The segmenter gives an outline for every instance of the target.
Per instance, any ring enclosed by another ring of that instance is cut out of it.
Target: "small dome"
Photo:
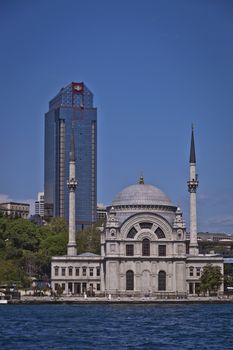
[[[113,206],[130,205],[154,205],[173,206],[173,205],[169,198],[159,189],[151,185],[148,185],[140,183],[141,184],[130,185],[132,186],[127,187],[120,192],[113,201],[112,204]]]

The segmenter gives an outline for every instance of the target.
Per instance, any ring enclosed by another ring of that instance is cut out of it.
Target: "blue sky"
[[[146,183],[153,184],[165,192],[174,202],[182,207],[187,224],[189,199],[187,189],[189,148],[192,122],[195,127],[196,155],[200,183],[198,191],[198,229],[205,231],[233,232],[233,117],[233,2],[228,0],[144,0],[105,1],[53,0],[42,1],[16,0],[0,0],[0,40],[1,44],[0,67],[0,95],[1,105],[0,150],[1,160],[0,183],[0,199],[29,200],[36,198],[37,192],[43,190],[44,150],[44,114],[48,109],[48,102],[62,87],[73,81],[84,81],[94,94],[95,105],[98,109],[98,201],[108,205],[121,189],[136,182],[143,171]]]

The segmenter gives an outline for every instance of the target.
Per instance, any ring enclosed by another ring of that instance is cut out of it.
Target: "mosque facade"
[[[165,193],[154,186],[145,183],[142,176],[138,183],[125,188],[116,196],[108,210],[104,224],[101,228],[101,255],[96,255],[92,253],[77,254],[74,231],[75,227],[75,219],[74,196],[76,185],[74,168],[75,156],[74,144],[71,145],[70,160],[70,177],[68,181],[68,186],[70,193],[70,204],[69,239],[66,256],[53,257],[51,265],[51,284],[54,291],[60,286],[63,290],[63,294],[83,295],[87,293],[94,295],[129,296],[185,297],[199,294],[200,290],[199,280],[204,266],[210,264],[220,267],[223,274],[223,258],[216,254],[199,254],[197,238],[197,223],[196,194],[198,186],[198,178],[196,172],[196,161],[193,129],[192,131],[189,166],[190,172],[188,183],[188,190],[190,194],[190,240],[186,240],[186,228],[181,209],[172,203]],[[223,292],[223,285],[218,292]],[[75,183],[75,187],[70,185]]]

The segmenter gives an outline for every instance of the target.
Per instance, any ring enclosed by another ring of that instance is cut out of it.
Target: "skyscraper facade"
[[[59,216],[68,219],[69,207],[69,195],[67,187],[67,181],[69,177],[69,155],[72,132],[74,133],[75,144],[76,148],[76,177],[78,181],[78,186],[76,192],[76,227],[82,229],[96,221],[97,189],[97,109],[93,107],[93,95],[83,82],[79,83],[72,82],[67,86],[61,89],[59,93],[49,102],[49,110],[45,115],[45,164],[44,185],[45,217]]]
[[[38,215],[42,217],[43,219],[44,215],[44,192],[38,192],[37,201],[35,201],[35,215]]]

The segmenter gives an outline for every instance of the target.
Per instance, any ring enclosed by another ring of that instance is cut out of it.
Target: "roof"
[[[167,196],[166,194],[161,191],[161,190],[154,186],[145,184],[144,183],[140,183],[138,184],[132,185],[122,190],[115,198],[112,203],[113,206],[130,205],[154,205],[173,206],[172,202],[171,201]]]
[[[86,253],[82,253],[77,256],[88,257],[98,257],[99,255],[89,252],[84,252]]]
[[[1,202],[0,205],[9,205],[7,204],[14,205],[19,205],[28,206],[29,208],[30,204],[28,203],[16,202],[10,201],[8,202]]]

